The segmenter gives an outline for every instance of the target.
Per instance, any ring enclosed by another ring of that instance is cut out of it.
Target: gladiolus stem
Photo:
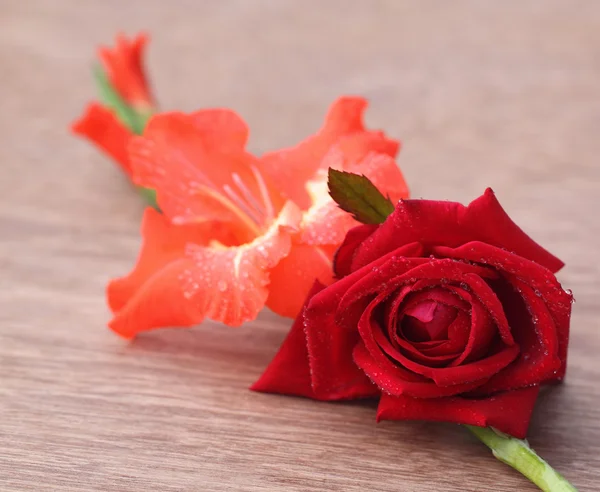
[[[128,105],[114,89],[103,70],[99,65],[94,68],[94,74],[99,93],[100,98],[103,104],[112,109],[121,122],[135,134],[142,134],[147,122],[152,115],[152,110],[139,111]],[[158,206],[156,200],[156,193],[153,189],[138,187],[140,194],[149,205],[158,210]]]

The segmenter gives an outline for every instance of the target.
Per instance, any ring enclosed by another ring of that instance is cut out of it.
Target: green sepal
[[[160,212],[160,209],[157,203],[156,195],[156,191],[154,189],[142,187],[137,187],[140,194],[148,204],[150,206],[154,208]]]
[[[328,171],[328,186],[330,195],[340,208],[353,215],[356,220],[365,224],[379,224],[384,222],[389,215],[393,212],[395,207],[390,199],[384,196],[372,182],[365,176],[337,170],[330,168]]]
[[[142,114],[127,104],[112,86],[101,66],[95,65],[93,71],[101,102],[106,106],[114,111],[118,119],[129,129],[134,133],[141,135],[151,114]],[[156,198],[156,191],[150,188],[138,187],[140,194],[150,206],[160,211]]]
[[[127,104],[112,86],[104,71],[99,65],[95,65],[93,71],[101,102],[114,111],[120,121],[134,133],[138,135],[142,133],[150,115],[140,113]]]

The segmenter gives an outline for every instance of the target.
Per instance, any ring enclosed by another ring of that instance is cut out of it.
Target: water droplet
[[[218,289],[220,292],[224,292],[227,288],[227,284],[226,281],[222,280],[221,279],[218,283]]]

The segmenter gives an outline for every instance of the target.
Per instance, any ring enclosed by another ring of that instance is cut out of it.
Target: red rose
[[[381,226],[362,225],[350,231],[336,256],[335,267],[338,280],[328,287],[316,286],[275,358],[252,390],[297,395],[323,400],[355,399],[380,396],[377,419],[405,420],[410,419],[443,421],[493,427],[517,437],[525,436],[540,384],[560,381],[565,373],[572,295],[564,291],[554,275],[564,264],[528,237],[506,214],[490,189],[466,208],[458,203],[420,200],[401,201]]]

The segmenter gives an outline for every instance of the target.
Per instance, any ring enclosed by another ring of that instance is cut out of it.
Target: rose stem
[[[577,492],[576,488],[531,449],[527,441],[518,439],[490,428],[465,425],[476,437],[492,450],[493,455],[499,460],[512,467],[518,471],[539,487],[543,492]]]

